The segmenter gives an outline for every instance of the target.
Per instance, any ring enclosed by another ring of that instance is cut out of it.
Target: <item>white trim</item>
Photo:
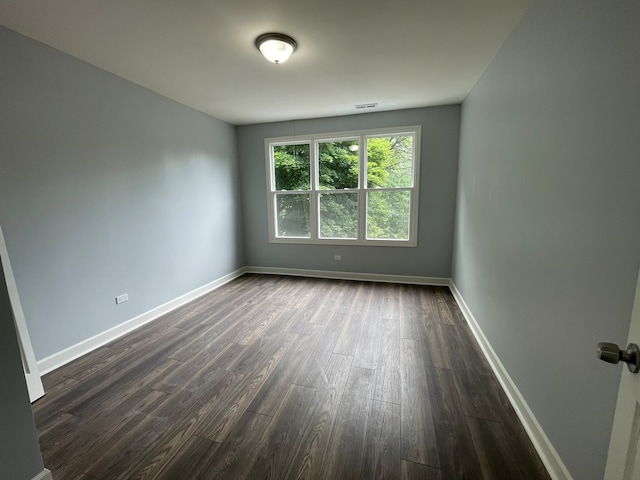
[[[352,131],[264,138],[266,168],[268,230],[270,243],[294,244],[417,247],[418,241],[418,218],[422,131],[422,125],[371,129]],[[413,138],[412,183],[409,187],[388,188],[380,189],[367,187],[367,139],[384,137],[393,135],[408,135]],[[370,193],[395,192],[406,191],[410,194],[408,229],[409,237],[405,239],[383,239],[367,238],[366,233],[367,211],[367,201]],[[353,188],[336,190],[321,190],[318,182],[319,162],[319,142],[358,140],[360,147],[358,155],[359,163],[358,186]],[[345,193],[358,193],[358,238],[324,238],[320,236],[320,194]],[[309,145],[309,160],[310,186],[308,190],[282,191],[276,189],[273,147],[284,145]],[[310,219],[309,237],[277,236],[277,197],[283,195],[309,195]]]
[[[573,480],[571,475],[520,392],[492,347],[458,289],[451,279],[449,287],[465,318],[493,371],[510,401],[549,474],[553,480]]]
[[[302,269],[267,267],[249,266],[245,268],[246,273],[268,274],[297,276],[319,278],[338,279],[379,282],[442,286],[449,286],[450,282],[450,278],[395,275],[331,271]]]
[[[45,469],[32,478],[32,480],[53,480],[52,474],[49,470],[45,468]]]
[[[242,275],[246,272],[246,268],[241,268],[179,297],[120,324],[41,360],[37,362],[41,375],[46,374],[96,349],[138,328],[203,295],[208,293]]]
[[[0,260],[5,277],[0,280],[5,282],[11,306],[19,344],[26,383],[30,399],[32,403],[44,395],[44,390],[31,342],[25,317],[10,261],[8,251],[1,226],[0,227]]]

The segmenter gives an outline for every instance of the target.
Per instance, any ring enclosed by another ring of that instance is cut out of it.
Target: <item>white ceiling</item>
[[[377,111],[456,103],[462,101],[489,64],[508,35],[522,17],[532,0],[113,0],[0,0],[0,21],[7,27],[186,105],[236,125],[282,120],[351,114],[356,113],[355,104],[377,102]],[[276,65],[265,61],[253,44],[259,34],[272,31],[285,33],[296,39],[299,48],[286,64]]]

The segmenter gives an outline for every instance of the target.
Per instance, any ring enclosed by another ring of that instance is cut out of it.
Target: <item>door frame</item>
[[[640,435],[640,404],[630,400],[633,398],[640,399],[640,374],[632,374],[625,366],[622,371],[611,435],[604,479],[609,480],[628,478],[633,462],[640,462],[640,458],[636,458],[637,454],[631,459],[631,450],[636,451],[640,448],[638,442]],[[630,322],[627,343],[639,343],[640,339],[640,272],[639,270]]]
[[[44,395],[44,390],[28,331],[26,322],[12,268],[1,225],[0,226],[0,259],[4,273],[4,281],[6,285],[13,313],[14,321],[19,343],[25,377],[31,402],[33,402]]]

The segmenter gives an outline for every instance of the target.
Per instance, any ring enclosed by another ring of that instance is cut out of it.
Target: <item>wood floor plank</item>
[[[330,436],[336,423],[338,407],[343,397],[351,369],[353,357],[339,354],[333,354],[324,371],[323,381],[316,389],[316,395],[315,408],[309,409],[295,454],[291,455],[290,459],[289,478],[305,478],[312,479],[317,477],[320,467],[324,461],[324,455],[330,442]]]
[[[401,433],[400,429],[401,421],[400,405],[391,403],[374,400],[372,404],[367,426],[365,450],[361,470],[361,479],[378,480],[394,478],[398,478],[401,471],[401,464],[400,445]]]
[[[453,318],[453,323],[457,326],[461,325],[466,324],[466,321],[463,314],[452,293],[450,288],[449,293],[444,295],[445,302],[446,301]]]
[[[437,322],[427,322],[425,325],[427,337],[426,338],[426,344],[428,345],[430,361],[434,367],[448,369],[452,368],[451,358],[458,354],[456,350],[456,344],[450,340],[456,335],[452,330],[454,326]]]
[[[47,400],[50,404],[58,401],[59,397],[68,393],[68,391],[79,385],[80,382],[74,379],[63,377],[60,379],[56,379],[55,383],[51,382],[54,386],[48,388],[46,381],[46,375],[43,379],[43,384],[46,394]],[[55,411],[52,416],[39,415],[34,417],[38,431],[45,431],[50,422],[55,420],[59,413],[64,409],[60,409]],[[44,402],[40,402],[41,405],[44,405]],[[59,401],[56,405],[60,406]]]
[[[135,468],[141,455],[163,435],[171,426],[166,418],[149,415],[145,415],[135,419],[135,429],[130,423],[129,428],[120,430],[119,435],[104,445],[99,456],[85,473],[98,478],[123,479],[131,478],[131,473]]]
[[[79,358],[70,363],[65,370],[65,377],[74,379],[79,382],[85,379],[92,377],[103,368],[110,366],[126,353],[125,351],[117,352],[108,346],[103,346],[93,351],[90,355],[86,355]]]
[[[195,436],[190,439],[177,453],[170,463],[169,461],[155,478],[163,480],[173,480],[177,478],[229,480],[245,477],[253,462],[265,431],[272,420],[271,417],[250,412],[245,412],[230,435],[228,441],[221,443]],[[148,466],[135,477],[141,479]]]
[[[310,309],[313,313],[308,320],[309,323],[315,324],[326,325],[329,319],[336,314],[337,311],[344,308],[344,303],[342,300],[347,292],[342,287],[346,281],[327,281],[323,289],[324,295],[321,297],[316,297],[316,301],[322,301],[321,307],[312,305]],[[330,298],[332,301],[325,301]]]
[[[235,362],[244,351],[246,347],[234,344],[228,344],[225,346],[216,345],[213,350],[206,349],[205,352],[200,351],[198,354],[187,361],[179,364],[166,375],[159,377],[153,388],[170,394],[182,389],[195,393],[209,386],[212,380],[216,380],[226,371],[231,371]]]
[[[359,335],[361,331],[363,319],[368,308],[369,301],[372,291],[365,282],[354,282],[349,284],[350,309],[343,322],[340,334],[337,339],[334,349],[334,353],[336,353],[353,356],[360,338]]]
[[[383,323],[383,317],[380,316],[382,310],[384,297],[375,288],[382,289],[380,286],[374,287],[365,311],[365,316],[367,320],[361,323],[361,328],[358,341],[354,355],[354,366],[367,369],[375,369],[379,364],[381,348],[383,348],[385,329]]]
[[[281,358],[296,338],[296,334],[286,334],[281,343],[273,345],[257,360],[252,369],[248,371],[226,404],[224,410],[220,410],[205,421],[196,434],[200,435],[215,441],[222,442],[234,427],[236,422],[246,410],[263,384],[276,367]]]
[[[55,469],[60,465],[65,465],[65,469],[74,467],[74,462],[81,458],[85,458],[86,452],[93,450],[100,450],[98,441],[105,441],[118,434],[118,428],[122,428],[120,419],[126,419],[139,414],[143,415],[154,408],[166,395],[160,392],[151,392],[143,384],[142,388],[130,388],[129,395],[123,395],[121,390],[116,392],[115,396],[111,396],[114,389],[110,389],[109,395],[97,396],[82,409],[76,408],[76,415],[69,415],[65,417],[67,421],[58,425],[58,428],[44,428],[40,422],[40,438],[43,451],[43,456],[48,466]],[[153,377],[149,377],[149,383],[153,382]],[[167,360],[166,365],[174,361]],[[62,437],[66,441],[59,441]]]
[[[45,426],[37,426],[41,441],[41,452],[44,459],[48,459],[52,458],[63,448],[73,441],[74,435],[78,429],[78,423],[80,423],[80,418],[67,413],[62,412],[56,416]]]
[[[247,274],[43,377],[46,395],[33,405],[44,461],[56,480],[167,479],[348,479],[419,479],[496,478],[500,475],[537,480],[550,480],[448,288],[269,275]]]
[[[512,421],[517,416],[504,391],[497,389],[495,394],[500,400],[502,408],[498,409],[498,415],[500,418],[500,423],[508,442],[504,449],[509,460],[518,464],[521,468],[527,474],[526,478],[537,479],[535,478],[548,479],[549,477],[545,467],[535,449],[522,424],[517,421]]]
[[[111,451],[118,440],[126,436],[128,440],[133,439],[131,435],[139,434],[146,437],[147,432],[138,429],[147,414],[142,411],[126,407],[124,415],[112,415],[103,411],[87,422],[83,421],[79,422],[71,440],[62,448],[44,460],[51,471],[55,473],[55,479],[75,478],[84,473],[88,473],[105,455],[107,451]],[[153,404],[159,402],[167,395],[162,392],[152,391],[145,396],[143,401],[148,404]],[[126,451],[129,446],[129,440],[120,443]],[[98,472],[97,478],[101,478],[102,473]],[[118,449],[118,454],[123,453]]]
[[[217,458],[217,451],[222,444],[200,437],[194,435],[188,439],[178,451],[171,461],[164,464],[164,467],[153,477],[157,479],[170,480],[178,478],[200,479],[211,478],[207,476],[211,467],[210,463]],[[145,465],[137,472],[133,478],[141,479],[150,477],[149,473],[154,467],[153,463]]]
[[[311,347],[317,340],[317,332],[322,331],[322,326],[316,325],[310,330],[303,334],[298,334],[297,338],[292,347],[287,350],[278,364],[260,388],[256,395],[247,409],[253,412],[271,416],[275,415],[280,406],[289,387],[298,375],[298,368],[300,364],[306,362],[310,354]]]
[[[126,464],[120,463],[120,469],[116,478],[130,478],[137,472],[144,472],[144,478],[153,478],[183,449],[185,444],[195,435],[202,424],[212,416],[218,414],[224,408],[225,402],[218,402],[217,399],[224,399],[233,395],[235,382],[245,376],[230,372],[225,372],[223,376],[211,386],[208,392],[195,399],[182,390],[170,395],[151,412],[148,416],[155,420],[166,420],[166,428],[158,429],[156,437],[158,448],[148,448],[138,454],[135,459],[130,459]]]
[[[454,325],[454,318],[446,298],[450,293],[446,287],[436,287],[434,293],[435,301],[437,308],[439,320],[442,324]]]
[[[374,377],[375,371],[352,366],[347,383],[336,416],[329,443],[323,461],[322,478],[327,480],[341,478],[360,478],[365,457],[365,446],[367,426],[371,409]]]
[[[419,306],[418,307],[422,315],[422,320],[427,323],[434,322],[443,322],[439,311],[438,302],[436,296],[436,291],[444,287],[428,286],[418,286],[416,285],[412,287]]]
[[[335,346],[340,334],[339,324],[343,323],[339,314],[328,319],[326,325],[322,325],[323,328],[319,329],[313,343],[309,347],[309,353],[302,362],[298,365],[297,374],[293,382],[299,385],[303,385],[315,388],[323,383],[324,374],[327,364],[334,354]]]
[[[510,446],[510,440],[504,431],[502,424],[471,417],[466,417],[476,449],[484,478],[506,478],[517,480],[540,479],[545,472],[541,471],[539,466],[532,465],[527,460],[523,463],[514,458]]]
[[[316,328],[309,322],[318,309],[322,307],[322,299],[326,293],[326,283],[319,280],[309,281],[309,279],[302,279],[294,276],[295,282],[304,283],[304,287],[303,292],[293,298],[286,308],[286,316],[281,316],[282,328],[284,330],[303,335]]]
[[[415,286],[411,285],[401,285],[399,294],[400,300],[400,310],[401,338],[406,339],[416,340],[421,338],[423,334],[422,330],[425,313],[420,303],[419,295]]]
[[[285,344],[292,345],[296,343],[298,335],[294,333],[285,331],[269,331],[264,333],[259,339],[250,345],[244,347],[245,349],[230,368],[241,373],[247,373],[254,370],[256,365],[263,362],[266,357],[270,356],[272,351],[280,345]]]
[[[248,474],[246,478],[267,479],[285,479],[291,467],[291,458],[296,452],[302,441],[308,420],[316,406],[317,390],[309,387],[291,384],[288,394],[284,397],[282,409],[279,414],[274,417],[270,426],[265,432],[265,438]]]
[[[278,289],[280,284],[284,281],[284,277],[275,277],[270,281],[265,283],[264,279],[253,284],[248,288],[243,290],[231,301],[224,301],[216,308],[209,308],[198,318],[193,320],[198,322],[196,325],[214,326],[222,336],[225,332],[236,334],[238,328],[242,328],[245,323],[250,323],[249,317],[255,312],[260,310],[271,296],[271,292]],[[240,307],[243,311],[243,315],[239,316],[236,314]],[[192,328],[193,322],[189,322],[189,328]]]
[[[211,352],[215,355],[219,351],[221,346],[231,342],[225,342],[220,330],[214,326],[204,325],[199,325],[197,328],[199,332],[197,336],[192,336],[190,341],[186,342],[178,349],[171,353],[170,357],[175,360],[182,362],[186,362],[194,357],[194,352],[198,352],[199,356]]]
[[[250,412],[245,412],[240,419],[230,434],[227,441],[223,443],[215,461],[209,461],[209,467],[205,469],[203,478],[227,479],[232,480],[245,477],[250,469],[256,456],[265,433],[273,419],[271,417]],[[171,476],[166,478],[170,480]]]
[[[385,283],[381,293],[383,298],[382,308],[380,314],[381,317],[390,319],[399,320],[401,315],[400,300],[400,284],[390,283]]]
[[[248,320],[243,329],[236,329],[237,333],[234,342],[239,344],[249,346],[269,335],[268,334],[269,330],[274,330],[280,333],[283,329],[279,323],[280,317],[286,309],[287,305],[295,299],[304,288],[304,283],[295,281],[293,278],[286,277],[279,289],[270,292],[269,299],[258,311],[254,311],[253,315]]]
[[[383,320],[387,326],[384,330],[379,352],[379,359],[377,363],[373,398],[381,401],[400,404],[401,398],[401,381],[400,326],[397,320],[389,318],[384,318]]]
[[[134,398],[134,402],[142,399],[142,393],[153,387],[158,378],[167,375],[181,364],[170,358],[156,358],[152,357],[142,364],[147,371],[148,375],[131,374],[126,381],[119,381],[124,377],[119,377],[111,381],[103,381],[88,395],[74,403],[73,407],[64,410],[82,418],[93,417],[95,412],[112,410],[118,405],[124,403],[130,398]],[[105,390],[109,390],[109,396],[104,395]]]
[[[184,328],[188,329],[205,321],[210,319],[215,312],[219,312],[226,305],[236,304],[240,302],[244,299],[249,298],[264,285],[267,280],[262,276],[253,274],[245,274],[243,276],[223,285],[216,289],[216,295],[203,295],[154,321],[154,324],[165,325],[169,325],[174,328]]]
[[[176,335],[178,328],[174,325],[167,322],[158,322],[157,328],[140,328],[133,331],[116,343],[112,342],[106,345],[104,350],[109,349],[113,352],[118,352],[121,356],[134,355],[138,350],[162,337]],[[88,356],[91,362],[98,360],[94,355],[101,350],[94,351]],[[113,354],[110,358],[114,360],[119,357]],[[154,321],[154,327],[156,326]]]
[[[318,388],[313,388],[291,384],[286,395],[267,432],[261,449],[247,478],[317,478],[329,440],[337,411],[349,374],[352,357],[334,354],[328,364],[324,377],[326,381]]]
[[[431,395],[441,472],[444,478],[482,479],[481,471],[473,441],[467,425],[452,373],[449,369],[428,368],[428,379]]]
[[[427,366],[419,349],[419,342],[413,340],[403,339],[401,345],[401,381],[402,387],[401,398],[402,458],[411,461],[438,468],[440,467],[438,448],[426,370]]]
[[[164,338],[162,342],[155,344],[159,349],[130,352],[126,357],[120,357],[109,364],[108,368],[104,368],[76,386],[55,397],[44,397],[38,400],[36,408],[41,422],[55,415],[61,411],[71,412],[82,404],[90,401],[107,389],[118,383],[122,379],[131,374],[137,378],[144,365],[156,365],[158,361],[164,358],[167,347],[168,338]],[[174,342],[178,342],[182,337],[186,336],[188,332],[182,332],[174,337]],[[92,353],[87,356],[92,358]]]
[[[502,407],[498,393],[500,386],[496,378],[479,360],[475,351],[468,348],[464,348],[465,340],[464,336],[460,334],[457,327],[453,326],[451,330],[454,334],[446,338],[454,345],[450,351],[451,355],[450,360],[453,376],[462,406],[465,415],[480,418],[487,420],[499,421]]]
[[[401,475],[402,480],[443,480],[443,478],[440,470],[434,468],[408,461],[402,459],[401,464],[402,470]]]

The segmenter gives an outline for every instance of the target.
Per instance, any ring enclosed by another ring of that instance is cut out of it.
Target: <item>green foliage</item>
[[[369,138],[367,144],[367,188],[387,188],[410,187],[412,182],[412,136],[403,136],[377,137]]]
[[[297,145],[279,145],[273,147],[273,152],[275,168],[275,174],[276,190],[309,190],[310,186],[310,167],[309,144],[299,144]]]
[[[358,210],[357,193],[331,193],[331,194],[320,194],[320,236],[324,238],[357,238],[358,228]]]
[[[373,239],[408,239],[409,233],[409,219],[410,193],[405,190],[395,191],[369,192],[367,206],[367,237]]]
[[[405,135],[403,136],[390,136],[369,138],[367,146],[367,188],[395,188],[412,187],[412,171],[413,137]],[[367,200],[367,237],[375,239],[408,239],[409,232],[410,194],[407,190],[394,192],[387,191],[379,192],[369,192]]]
[[[407,188],[412,186],[412,169],[413,137],[409,135],[367,137],[367,173],[366,184],[369,189],[382,188]],[[367,200],[367,237],[382,239],[408,239],[410,195],[407,190],[395,192],[369,192]],[[359,167],[357,140],[319,142],[318,177],[320,190],[358,189]],[[358,202],[356,193],[321,194],[320,205],[320,235],[324,238],[356,238],[358,229],[357,220]],[[276,190],[283,191],[310,190],[310,144],[305,144],[274,146],[274,155]],[[282,236],[309,236],[309,194],[296,195],[278,195],[278,234]]]
[[[277,196],[277,205],[278,219],[277,223],[278,231],[278,235],[284,237],[310,237],[310,211],[309,194],[283,194]]]
[[[319,144],[319,182],[320,188],[329,190],[351,188],[358,188],[358,166],[359,161],[357,149],[351,152],[350,147],[359,145],[357,141],[338,141],[336,142],[324,142]]]
[[[295,144],[293,145],[279,145],[273,147],[276,190],[282,191],[284,190],[291,191],[302,190],[307,192],[310,188],[310,144]],[[278,219],[277,224],[279,236],[288,237],[309,237],[310,231],[310,207],[308,194],[294,195],[277,195],[277,205]]]

